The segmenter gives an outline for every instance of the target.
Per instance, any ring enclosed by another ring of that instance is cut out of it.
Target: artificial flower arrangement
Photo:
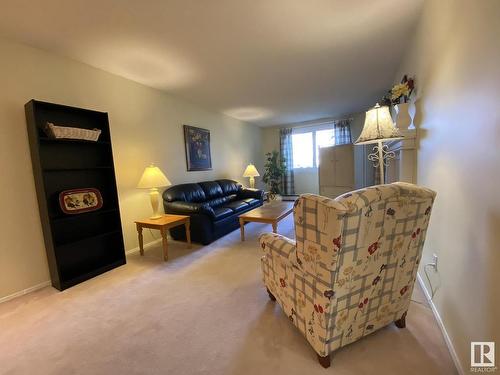
[[[396,105],[402,103],[407,103],[414,89],[414,78],[409,78],[405,74],[401,82],[401,83],[394,85],[392,89],[388,91],[388,94],[383,98],[382,102],[386,105],[390,106],[391,105]]]

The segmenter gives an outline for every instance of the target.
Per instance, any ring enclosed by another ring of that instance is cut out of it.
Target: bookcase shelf
[[[110,142],[106,141],[100,141],[100,140],[95,142],[93,141],[84,140],[72,139],[60,139],[50,138],[46,136],[40,136],[38,140],[42,143],[70,143],[83,144],[104,145],[110,145]]]
[[[63,167],[59,168],[44,168],[43,171],[46,172],[55,172],[70,171],[89,170],[111,169],[113,169],[113,167],[111,166],[96,166],[94,167],[86,167],[66,168]]]
[[[104,215],[111,212],[112,213],[118,213],[118,210],[116,208],[104,209],[102,207],[102,209],[95,211],[86,212],[78,215],[68,215],[61,213],[60,215],[54,216],[51,218],[52,222],[65,221],[71,221],[77,219],[82,219],[88,217],[94,217]]]
[[[40,214],[52,284],[55,288],[62,290],[126,263],[125,256],[111,143],[107,113],[32,100],[25,105],[29,140]],[[104,204],[100,210],[70,215],[64,213],[59,206],[59,193],[66,189],[94,188],[100,190]],[[48,121],[59,126],[68,126],[102,130],[98,142],[80,140],[48,138],[42,129]]]

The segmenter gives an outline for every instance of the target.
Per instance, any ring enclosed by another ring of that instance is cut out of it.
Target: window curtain
[[[334,128],[335,141],[335,145],[339,145],[350,144],[352,143],[350,125],[352,121],[352,119],[345,119],[341,120],[337,120],[333,122]]]
[[[285,174],[283,178],[283,195],[295,195],[294,186],[293,156],[292,141],[292,128],[286,128],[284,129],[280,129],[280,152],[282,160],[284,160],[285,168]]]

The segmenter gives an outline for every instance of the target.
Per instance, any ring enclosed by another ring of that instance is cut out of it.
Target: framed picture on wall
[[[185,146],[187,169],[189,171],[198,171],[211,170],[212,168],[210,148],[210,131],[206,129],[185,125],[184,126],[184,132]]]

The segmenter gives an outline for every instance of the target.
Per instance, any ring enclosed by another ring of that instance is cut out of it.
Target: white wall
[[[418,183],[437,191],[437,196],[424,251],[422,264],[430,262],[433,252],[439,256],[438,273],[431,276],[432,285],[437,289],[434,302],[455,349],[464,372],[470,372],[470,341],[495,341],[500,346],[500,291],[500,109],[500,43],[500,0],[430,0],[425,2],[422,18],[413,41],[409,41],[408,54],[396,80],[399,81],[404,73],[416,76],[416,114],[415,123],[419,129],[420,141],[418,156]],[[497,367],[500,359],[497,351]]]
[[[310,168],[300,168],[294,169],[294,188],[296,194],[309,193],[319,194],[319,183],[318,168],[312,167]]]
[[[37,49],[0,39],[0,169],[1,173],[0,194],[0,205],[2,212],[0,219],[0,298],[44,282],[49,278],[34,185],[27,137],[24,104],[33,98],[41,100],[108,112],[110,123],[125,243],[127,250],[136,247],[137,241],[133,220],[150,215],[149,197],[146,192],[135,188],[144,168],[151,162],[155,162],[173,183],[193,182],[225,177],[233,178],[246,183],[241,176],[246,165],[253,161],[261,171],[260,128],[217,113],[213,113],[163,93],[69,59],[56,56]],[[206,128],[211,131],[211,147],[213,170],[204,172],[186,172],[182,124],[187,124]]]

